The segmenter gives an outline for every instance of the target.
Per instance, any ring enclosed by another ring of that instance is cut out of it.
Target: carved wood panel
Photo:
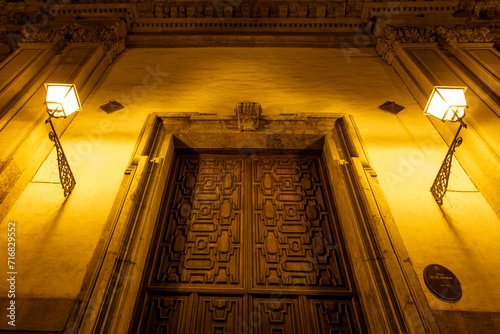
[[[339,226],[325,180],[323,165],[320,156],[220,155],[202,155],[177,155],[156,233],[156,239],[152,244],[142,290],[136,309],[136,317],[132,333],[288,333],[362,333],[360,313],[343,249]]]
[[[188,158],[178,160],[176,176],[172,184],[173,190],[170,203],[164,222],[164,228],[161,233],[161,241],[158,248],[159,255],[154,266],[154,276],[150,278],[149,286],[173,290],[189,287],[190,291],[196,291],[214,287],[218,290],[229,286],[243,288],[242,243],[242,175],[243,161],[239,159],[195,159]]]
[[[193,296],[174,296],[148,295],[146,301],[143,306],[145,316],[143,324],[143,331],[147,333],[187,333],[187,324],[185,320],[186,315],[190,314]]]
[[[346,281],[344,267],[339,258],[341,251],[335,232],[334,218],[327,205],[328,201],[319,171],[318,160],[304,159],[262,158],[253,160],[252,177],[253,202],[252,211],[252,238],[254,247],[253,258],[253,288],[260,290],[277,290],[315,292],[337,294],[341,291],[350,292],[350,288]]]

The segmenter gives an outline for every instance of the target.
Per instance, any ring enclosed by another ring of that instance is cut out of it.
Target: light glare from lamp
[[[47,91],[45,102],[47,106],[47,110],[50,115],[57,118],[60,117],[66,117],[73,113],[73,112],[81,110],[81,106],[76,89],[75,84],[53,84],[47,83],[45,84]]]
[[[465,116],[465,110],[467,107],[465,96],[466,87],[440,87],[438,86],[433,88],[432,92],[424,112],[427,115],[432,115],[444,121],[450,121],[454,122],[459,120]]]

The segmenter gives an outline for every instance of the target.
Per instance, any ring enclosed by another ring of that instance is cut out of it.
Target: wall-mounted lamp
[[[424,111],[424,115],[431,115],[444,121],[459,122],[460,125],[446,155],[444,160],[431,188],[431,193],[438,204],[442,206],[444,196],[446,192],[448,184],[451,167],[452,158],[455,150],[462,142],[462,138],[458,136],[462,128],[467,126],[462,120],[465,115],[465,111],[468,107],[466,103],[465,95],[466,87],[458,87],[436,86],[433,89]]]
[[[45,100],[46,110],[50,117],[45,122],[50,124],[52,130],[49,134],[50,140],[54,142],[56,147],[60,180],[63,188],[65,197],[70,194],[74,187],[76,182],[56,132],[52,123],[52,118],[64,118],[77,111],[81,110],[81,105],[76,88],[75,84],[57,84],[45,83],[46,91],[47,91]]]

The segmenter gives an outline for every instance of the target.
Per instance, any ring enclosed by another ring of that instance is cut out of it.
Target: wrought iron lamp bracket
[[[58,164],[59,176],[61,184],[63,188],[64,194],[65,197],[69,195],[72,191],[76,183],[75,179],[68,162],[54,127],[51,120],[51,117],[44,122],[50,124],[52,130],[49,134],[49,139],[54,142],[56,148]]]
[[[439,171],[430,189],[433,196],[436,201],[439,205],[443,205],[443,198],[447,190],[451,168],[451,166],[453,155],[457,147],[458,147],[462,144],[463,140],[459,135],[462,127],[467,128],[467,126],[462,119],[459,119],[460,125],[451,144],[443,161]]]

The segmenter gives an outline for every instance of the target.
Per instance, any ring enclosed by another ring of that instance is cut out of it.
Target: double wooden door
[[[238,333],[359,333],[365,332],[335,208],[333,204],[323,161],[319,153],[281,154],[258,153],[260,154],[177,154],[163,203],[136,307],[133,333],[206,333],[215,334]]]

